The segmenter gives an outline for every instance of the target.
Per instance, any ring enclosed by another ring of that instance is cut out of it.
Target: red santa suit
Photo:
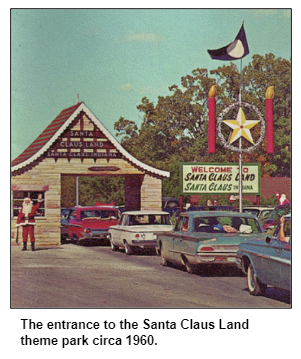
[[[281,194],[281,197],[278,192],[277,194],[276,192],[276,197],[278,200],[278,205],[280,205],[289,204],[290,202],[286,197],[286,195],[285,194]]]
[[[24,199],[22,207],[19,212],[16,224],[17,227],[22,225],[23,231],[22,230],[23,243],[25,244],[27,243],[28,235],[30,238],[30,242],[33,243],[35,242],[34,232],[35,220],[35,216],[34,218],[35,213],[39,208],[41,204],[42,200],[38,200],[37,204],[33,205],[31,199],[27,197],[27,198]]]
[[[286,197],[286,195],[285,194],[281,194],[279,201],[279,205],[289,204],[290,202]]]

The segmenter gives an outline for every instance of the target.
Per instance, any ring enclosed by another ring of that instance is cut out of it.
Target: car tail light
[[[214,248],[212,247],[203,247],[199,250],[209,252],[213,252],[214,250]]]
[[[91,232],[91,228],[87,228],[83,231],[87,234],[90,234]]]
[[[223,260],[225,258],[221,257],[215,257],[215,260]]]
[[[138,233],[134,236],[137,238],[139,238],[139,234]]]
[[[202,262],[211,262],[215,261],[215,257],[214,248],[210,246],[203,246],[198,249],[198,253],[200,254]]]

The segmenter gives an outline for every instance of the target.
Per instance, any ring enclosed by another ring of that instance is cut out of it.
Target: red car
[[[69,218],[68,231],[68,238],[74,241],[78,244],[84,244],[102,242],[109,245],[110,243],[109,238],[109,234],[108,230],[110,226],[118,224],[118,221],[120,217],[120,212],[117,207],[111,206],[107,206],[89,206],[83,207],[79,206],[73,208]]]

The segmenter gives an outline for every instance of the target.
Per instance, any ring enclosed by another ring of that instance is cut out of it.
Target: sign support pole
[[[242,140],[240,137],[239,142],[239,150],[240,148],[239,155],[239,212],[242,213],[242,186],[243,188],[242,179],[242,157],[241,144]]]
[[[239,141],[239,212],[242,213],[242,193],[243,189],[242,176],[242,139],[240,136]],[[240,72],[239,91],[239,112],[241,108],[242,99],[241,92],[241,80],[242,64],[242,60],[241,58],[240,65]]]

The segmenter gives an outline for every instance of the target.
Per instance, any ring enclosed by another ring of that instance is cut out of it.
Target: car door
[[[260,262],[255,265],[258,277],[262,282],[272,285],[277,285],[280,281],[280,277],[279,279],[280,274],[279,257],[279,242],[274,236],[269,243],[263,242],[262,244],[261,255],[259,256]]]
[[[180,263],[182,262],[182,254],[188,252],[186,251],[190,252],[189,251],[188,247],[190,242],[186,239],[189,237],[188,234],[189,226],[188,228],[189,217],[187,216],[181,216],[176,226],[176,228],[174,232],[173,233],[172,243],[173,247],[172,250],[173,254],[173,258],[175,262]]]
[[[74,208],[69,216],[68,229],[68,236],[70,239],[74,239],[79,238],[78,229],[79,228],[80,228],[78,216],[78,210]]]
[[[118,224],[113,227],[112,230],[112,234],[113,244],[117,245],[117,246],[122,244],[122,232],[123,230],[128,216],[125,214],[123,214],[119,220]]]
[[[173,244],[174,240],[174,232],[170,233],[163,233],[163,232],[159,234],[159,239],[161,243],[161,246],[160,244],[161,249],[160,249],[165,259],[171,262],[174,262]]]
[[[265,283],[282,288],[288,288],[290,281],[290,273],[291,265],[290,267],[291,257],[291,247],[289,243],[282,242],[274,237],[271,241],[266,247],[260,258],[260,268],[257,264],[257,273],[259,280]]]
[[[180,216],[176,224],[175,229],[171,232],[161,233],[159,236],[159,240],[161,243],[161,252],[166,260],[173,262],[175,261],[174,248],[174,244],[175,238],[176,238],[181,234],[179,230],[182,226],[183,218],[184,217]]]
[[[291,243],[287,243],[281,242],[279,240],[279,247],[278,251],[279,259],[279,275],[280,281],[279,285],[281,288],[289,290],[291,286]]]
[[[70,217],[71,211],[72,213],[72,208],[67,208],[63,210],[61,214],[61,234],[63,238],[68,237],[68,228]]]
[[[277,252],[278,254],[278,262],[279,286],[284,289],[290,289],[291,275],[291,224],[289,219],[286,219],[284,225],[284,231],[285,241],[280,241],[279,237],[280,225],[276,230],[274,235],[277,240],[278,248]]]

